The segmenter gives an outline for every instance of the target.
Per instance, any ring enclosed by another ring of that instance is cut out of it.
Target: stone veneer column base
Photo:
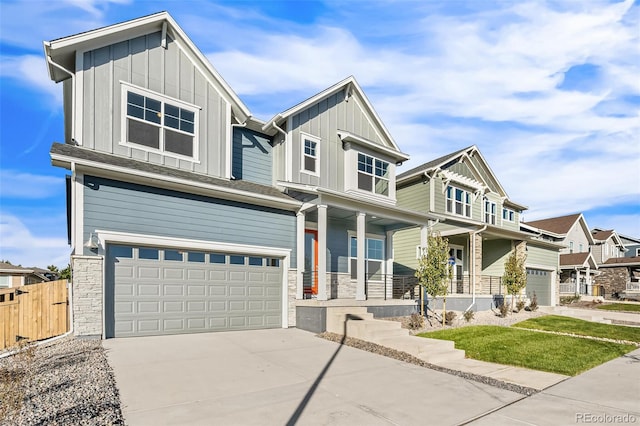
[[[74,336],[87,337],[102,338],[103,334],[103,276],[104,258],[101,256],[71,256],[71,263],[72,270],[73,318]]]

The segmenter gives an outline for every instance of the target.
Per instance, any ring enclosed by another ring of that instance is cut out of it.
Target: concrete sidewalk
[[[128,425],[181,425],[238,424],[281,425],[285,424],[380,425],[460,424],[520,399],[523,395],[337,344],[317,337],[311,333],[295,329],[274,329],[251,331],[211,333],[104,340],[108,360],[114,371],[121,398],[124,417]]]
[[[475,425],[534,425],[545,426],[585,424],[640,424],[640,349],[601,365],[532,396],[500,409],[471,423]]]

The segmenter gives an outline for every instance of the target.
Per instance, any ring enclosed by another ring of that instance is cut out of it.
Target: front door
[[[305,259],[304,263],[305,269],[303,276],[303,290],[305,299],[317,295],[318,285],[318,230],[305,229]]]

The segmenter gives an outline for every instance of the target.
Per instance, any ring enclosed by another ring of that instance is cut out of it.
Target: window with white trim
[[[191,159],[197,159],[197,148],[198,140],[197,136],[199,109],[184,102],[123,84],[122,96],[124,100],[125,110],[123,117],[123,129],[124,143],[146,150]]]
[[[636,248],[636,256],[640,256],[640,248]]]
[[[465,190],[452,186],[447,186],[446,191],[446,212],[467,217],[472,217],[472,212],[471,208],[472,204],[471,199],[472,201],[471,193]]]
[[[389,195],[389,163],[366,154],[358,153],[358,188],[365,191],[387,196]]]
[[[496,211],[497,207],[495,202],[491,202],[491,201],[485,198],[484,201],[484,219],[485,223],[493,225],[497,224],[496,223]]]
[[[365,241],[365,275],[367,280],[381,280],[384,273],[384,254],[385,240],[382,238],[373,238],[367,237]],[[351,235],[350,240],[350,260],[351,278],[355,280],[357,277],[357,237]]]
[[[318,174],[319,160],[320,139],[308,135],[302,134],[302,149],[301,170],[308,173],[314,174]]]
[[[502,213],[502,219],[510,222],[514,222],[515,220],[515,211],[511,209],[505,208],[503,208]]]
[[[11,276],[3,275],[1,276],[0,277],[0,287],[11,287]]]

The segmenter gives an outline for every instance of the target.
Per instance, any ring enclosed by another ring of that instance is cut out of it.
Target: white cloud
[[[56,176],[34,174],[10,169],[4,169],[0,171],[0,195],[4,198],[17,198],[36,199],[58,197],[64,196],[65,190],[65,182],[64,177]]]
[[[3,211],[0,220],[0,259],[5,259],[10,261],[14,264],[21,264],[24,266],[31,266],[46,267],[46,265],[54,264],[60,266],[65,266],[69,261],[69,255],[70,251],[66,238],[43,236],[35,236],[19,218]]]
[[[19,81],[24,85],[32,89],[36,89],[44,93],[51,102],[51,107],[57,109],[61,107],[62,103],[62,87],[51,81],[48,75],[44,56],[40,56],[28,54],[20,56],[0,56],[0,78],[11,78]]]

